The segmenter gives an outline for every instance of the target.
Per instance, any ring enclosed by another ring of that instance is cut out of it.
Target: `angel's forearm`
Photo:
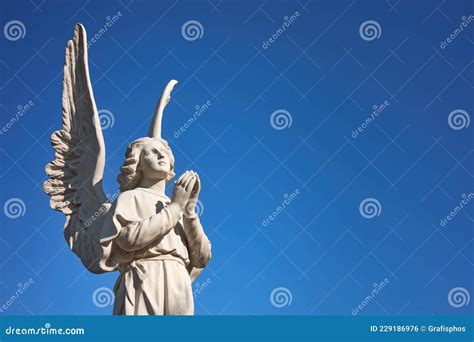
[[[198,216],[193,218],[183,218],[184,230],[188,244],[188,249],[190,261],[191,265],[198,268],[204,268],[210,260],[211,256],[211,244],[203,230],[203,229]]]
[[[156,214],[145,220],[131,223],[122,228],[120,233],[116,240],[116,241],[120,248],[127,251],[136,251],[144,248],[165,235],[176,225],[180,218],[181,214],[180,208],[176,204],[171,204]]]

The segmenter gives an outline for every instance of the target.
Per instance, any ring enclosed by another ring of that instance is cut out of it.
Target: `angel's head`
[[[133,189],[138,185],[143,178],[155,181],[166,180],[167,183],[175,176],[174,167],[174,157],[170,148],[166,140],[146,137],[133,141],[128,147],[126,153],[126,158],[120,170],[118,180],[121,192]]]
[[[174,157],[167,141],[161,138],[161,128],[163,111],[170,100],[170,95],[173,88],[178,82],[172,79],[167,85],[159,101],[152,120],[149,131],[149,137],[140,138],[132,142],[128,147],[126,153],[126,159],[121,168],[118,180],[121,192],[133,189],[139,185],[142,180],[146,180],[148,184],[165,180],[167,184],[175,175],[174,168]]]

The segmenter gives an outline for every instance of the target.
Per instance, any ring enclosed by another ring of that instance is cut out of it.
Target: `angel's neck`
[[[138,185],[140,187],[146,188],[154,191],[155,192],[159,193],[164,195],[165,193],[166,184],[166,180],[156,180],[144,178],[142,178]]]

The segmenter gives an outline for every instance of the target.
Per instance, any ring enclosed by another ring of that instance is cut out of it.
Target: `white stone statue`
[[[201,186],[200,178],[195,171],[187,171],[175,181],[171,199],[165,195],[165,188],[175,175],[173,154],[166,140],[161,138],[161,127],[163,110],[169,102],[171,91],[177,82],[173,80],[168,83],[157,105],[148,136],[133,141],[127,148],[126,157],[118,177],[120,196],[111,204],[106,197],[102,188],[105,159],[105,146],[89,75],[86,30],[79,23],[75,28],[73,39],[67,42],[64,70],[62,105],[62,129],[53,133],[51,139],[56,158],[44,168],[49,178],[44,183],[44,191],[51,196],[50,204],[53,209],[63,212],[66,216],[64,236],[72,251],[78,256],[90,272],[97,273],[121,271],[115,285],[115,301],[113,313],[117,315],[192,315],[194,311],[193,295],[191,284],[211,258],[211,245],[203,230],[195,209]]]

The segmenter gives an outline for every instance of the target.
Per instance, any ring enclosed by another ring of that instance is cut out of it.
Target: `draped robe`
[[[115,296],[113,315],[194,315],[194,306],[191,282],[207,264],[211,256],[211,246],[197,216],[193,218],[183,218],[180,208],[175,204],[171,204],[168,197],[146,188],[137,188],[121,193],[110,212],[101,233],[101,244],[111,245],[106,262],[110,266],[117,266],[120,273],[114,288]]]

